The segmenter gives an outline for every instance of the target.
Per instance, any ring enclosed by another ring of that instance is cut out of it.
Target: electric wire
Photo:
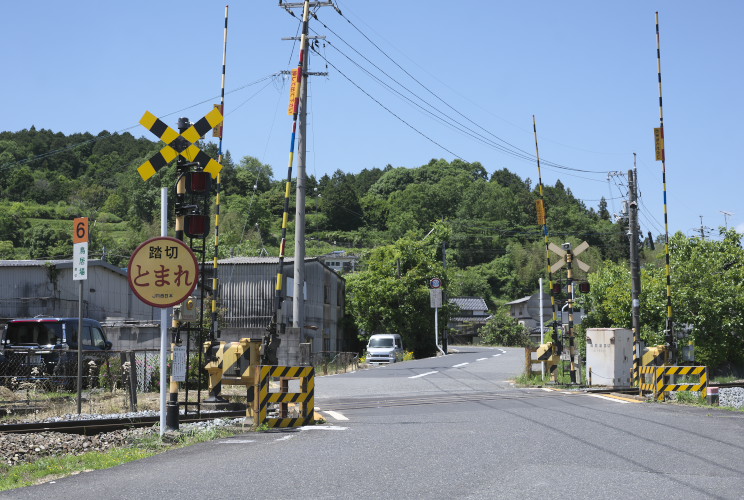
[[[353,85],[359,90],[381,107],[393,116],[420,135],[440,148],[457,158],[465,161],[461,156],[455,153],[427,135],[422,132],[383,104],[360,86],[326,58],[324,55],[314,49],[312,49],[315,53]]]
[[[30,158],[0,165],[0,169],[10,168],[39,160],[65,152],[74,150],[88,144],[107,139],[119,134],[132,130],[140,126],[138,123],[134,125],[116,130],[105,135],[100,135],[87,140],[43,153]],[[231,94],[260,83],[266,80],[274,78],[281,73],[273,73],[248,83],[226,92],[226,95]],[[175,111],[166,114],[160,115],[161,119],[171,116],[196,107],[212,101],[221,97],[217,95]]]
[[[520,148],[512,144],[500,137],[494,134],[459,111],[448,103],[403,67],[374,42],[367,35],[345,16],[339,12],[339,13],[350,25],[382,54],[397,67],[430,94],[460,116],[469,122],[497,140],[512,149],[512,154],[518,157],[517,152],[521,155],[525,155],[531,162],[535,161],[535,156],[531,153]],[[608,171],[599,171],[583,169],[579,169],[543,159],[542,164],[564,170],[570,170],[588,173],[606,174]],[[320,21],[316,14],[314,17],[327,29],[346,44],[351,47],[342,37],[321,21]]]

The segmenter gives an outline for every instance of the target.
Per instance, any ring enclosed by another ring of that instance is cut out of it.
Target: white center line
[[[433,374],[438,373],[438,371],[431,371],[429,372],[428,372],[413,376],[407,378],[412,379],[413,379],[422,377]]]
[[[229,440],[225,440],[218,442],[221,444],[242,444],[251,443],[255,442],[255,440],[245,439],[231,439]]]
[[[497,357],[501,355],[503,353],[500,353],[492,355],[493,357]]]
[[[486,360],[489,358],[479,358],[475,361],[481,361]]]
[[[324,411],[324,412],[333,418],[338,421],[348,421],[349,419],[342,414],[338,412],[327,410],[329,411]]]
[[[452,366],[454,368],[458,368],[469,364],[468,362],[464,362],[464,363],[457,364]]]

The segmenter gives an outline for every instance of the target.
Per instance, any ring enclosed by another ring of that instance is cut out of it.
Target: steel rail
[[[91,435],[123,429],[145,427],[151,426],[159,422],[159,415],[153,416],[82,420],[69,420],[54,422],[37,422],[0,425],[0,433],[23,433],[56,432],[76,434]],[[207,412],[202,412],[200,417],[193,415],[180,415],[179,422],[183,424],[220,418],[232,418],[245,416],[245,410],[239,411]]]

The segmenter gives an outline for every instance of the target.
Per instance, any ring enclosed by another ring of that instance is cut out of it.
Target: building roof
[[[232,257],[228,258],[218,260],[218,265],[225,264],[277,264],[279,260],[279,257]],[[318,261],[318,257],[306,257],[304,262]],[[286,263],[290,263],[294,262],[294,257],[285,257],[284,262]]]
[[[454,317],[450,318],[450,322],[470,323],[485,324],[493,315],[488,315],[486,316],[462,316]]]
[[[528,301],[529,301],[532,296],[527,296],[522,298],[509,302],[503,305],[514,305],[527,302]]]
[[[0,260],[0,267],[43,267],[49,265],[64,269],[65,268],[72,268],[72,259],[59,259],[57,260]],[[99,266],[122,275],[125,276],[127,275],[126,271],[107,262],[99,259],[94,260],[89,260],[87,264],[90,267]]]
[[[487,311],[488,308],[484,299],[480,297],[451,297],[448,301],[453,304],[459,307],[460,310],[469,311]]]

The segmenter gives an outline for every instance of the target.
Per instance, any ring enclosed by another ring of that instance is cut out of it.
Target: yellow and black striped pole
[[[309,1],[305,0],[303,12],[303,23],[298,64],[296,72],[296,89],[293,95],[292,110],[293,120],[290,147],[287,178],[285,186],[284,208],[281,229],[281,238],[279,250],[279,258],[275,288],[275,299],[273,316],[267,329],[268,331],[264,341],[263,364],[279,364],[275,353],[281,341],[279,337],[285,333],[286,327],[286,322],[278,323],[283,300],[283,294],[284,276],[283,272],[289,212],[295,142],[300,104],[299,101],[304,83],[303,66],[305,55],[304,51],[309,30]]]
[[[218,173],[216,180],[215,197],[215,232],[213,266],[212,292],[211,311],[211,327],[210,340],[213,341],[220,336],[218,320],[219,281],[218,276],[219,242],[220,213],[221,201],[221,173]],[[221,83],[221,95],[220,110],[224,118],[225,92],[226,68],[227,36],[228,36],[228,12],[229,6],[226,4],[225,11],[224,38],[223,49],[223,57]],[[221,165],[223,158],[223,141],[224,119],[223,117],[223,123],[219,125],[219,134],[218,161]]]
[[[557,327],[558,323],[557,318],[557,310],[556,306],[550,259],[549,242],[549,232],[547,222],[547,217],[544,199],[543,185],[541,175],[540,159],[539,155],[538,138],[536,130],[536,120],[533,114],[533,128],[535,141],[539,186],[539,198],[537,201],[537,206],[538,224],[542,224],[546,253],[546,266],[548,277],[550,292],[552,312],[553,342],[557,347],[557,354],[560,354],[562,344],[559,339]],[[551,376],[555,382],[557,378],[556,367],[557,365],[551,365]],[[540,311],[541,316],[544,312]]]
[[[664,207],[665,243],[666,288],[667,292],[667,316],[665,333],[666,341],[670,349],[671,363],[673,364],[676,359],[676,350],[674,346],[675,341],[673,327],[672,295],[671,288],[671,273],[669,243],[668,208],[667,201],[667,188],[665,159],[663,110],[660,44],[659,17],[657,10],[656,15],[657,64],[658,69],[659,103],[660,121],[660,125],[656,135],[656,143],[657,155],[656,159],[662,162],[663,197]]]

